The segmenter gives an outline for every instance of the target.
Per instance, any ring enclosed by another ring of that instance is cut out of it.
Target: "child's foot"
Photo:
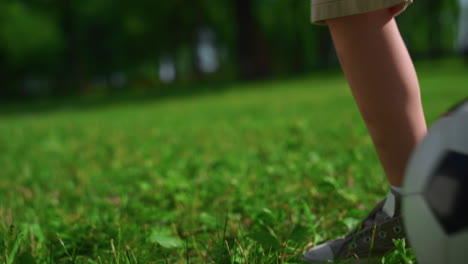
[[[304,260],[308,263],[338,263],[345,260],[351,260],[342,263],[378,263],[383,256],[394,249],[393,239],[398,239],[405,238],[405,233],[403,228],[403,224],[400,212],[401,198],[400,194],[392,190],[387,197],[376,205],[375,207],[358,227],[353,231],[344,237],[329,241],[314,247],[304,254]]]

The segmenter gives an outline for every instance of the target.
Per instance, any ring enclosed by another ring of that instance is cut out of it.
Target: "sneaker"
[[[304,254],[303,259],[306,263],[345,263],[349,264],[354,263],[380,263],[381,258],[388,253],[395,249],[393,240],[405,238],[405,233],[400,211],[401,199],[401,195],[392,190],[387,197],[378,203],[361,224],[350,233],[344,237],[329,241],[310,249]]]

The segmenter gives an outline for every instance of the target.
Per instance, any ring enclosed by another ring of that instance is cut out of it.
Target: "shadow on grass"
[[[192,84],[179,84],[169,85],[162,87],[151,87],[143,89],[134,89],[128,87],[118,90],[102,89],[104,90],[82,94],[78,92],[64,95],[37,96],[35,97],[19,96],[12,98],[0,98],[0,115],[6,116],[11,115],[17,115],[33,113],[44,113],[58,111],[65,109],[92,109],[136,102],[141,103],[152,102],[164,100],[171,98],[186,98],[226,92],[232,90],[240,90],[249,88],[258,83],[258,88],[265,87],[264,83],[279,81],[287,82],[296,79],[312,77],[322,78],[327,78],[327,76],[336,76],[339,72],[339,68],[334,69],[317,71],[313,73],[297,74],[286,76],[271,77],[267,79],[263,79],[247,81],[213,81],[204,83]]]
[[[33,113],[44,113],[58,111],[65,109],[75,109],[86,110],[136,102],[141,103],[160,101],[170,98],[185,98],[226,92],[232,90],[251,88],[252,85],[259,84],[258,89],[268,87],[268,85],[260,85],[266,83],[278,81],[287,82],[295,79],[308,78],[318,78],[322,79],[333,76],[335,77],[341,74],[340,68],[330,68],[307,73],[276,76],[265,79],[250,81],[221,81],[219,80],[194,84],[180,84],[168,85],[161,87],[150,87],[142,89],[137,89],[129,87],[118,90],[102,89],[104,90],[82,94],[78,92],[64,95],[56,95],[37,97],[27,97],[19,96],[15,98],[0,98],[0,115],[6,116],[11,115],[17,115]],[[437,76],[443,73],[465,73],[468,69],[466,61],[459,57],[450,57],[437,60],[422,60],[416,62],[416,68],[421,78],[424,79],[428,76]]]
[[[18,96],[11,98],[0,98],[0,115],[11,115],[35,113],[43,113],[52,112],[65,109],[92,109],[111,106],[121,104],[133,103],[137,102],[141,103],[152,102],[169,98],[184,98],[206,94],[223,92],[235,88],[234,82],[217,82],[219,83],[197,84],[169,85],[161,89],[154,88],[138,89],[125,88],[118,90],[111,91],[108,89],[83,94],[79,93],[72,93],[64,95],[32,96],[26,96],[22,97]]]

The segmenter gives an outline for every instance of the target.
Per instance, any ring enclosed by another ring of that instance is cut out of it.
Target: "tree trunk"
[[[332,57],[331,59],[333,45],[331,37],[328,28],[324,27],[318,27],[317,30],[318,35],[319,39],[319,67],[323,69],[325,69],[331,66],[332,66]]]
[[[442,11],[442,1],[438,0],[427,0],[427,14],[429,31],[428,42],[429,49],[428,54],[430,58],[436,58],[441,56],[443,52],[443,46],[441,36],[441,30],[440,15]]]
[[[236,20],[238,28],[237,41],[237,47],[241,78],[246,79],[256,79],[264,77],[268,75],[270,70],[269,68],[268,47],[267,42],[263,36],[258,23],[253,13],[252,0],[232,0],[234,3]]]
[[[303,3],[299,1],[291,1],[293,13],[293,18],[294,24],[295,26],[294,31],[293,46],[292,44],[293,49],[291,52],[293,56],[292,66],[295,73],[300,73],[305,71],[306,63],[306,59],[304,55],[305,44],[304,43],[305,39],[304,38],[304,32],[301,30],[306,22],[304,21],[302,15],[301,17],[301,12],[303,8]]]
[[[59,0],[60,14],[60,22],[64,37],[64,43],[65,41],[64,50],[62,56],[62,68],[58,74],[58,87],[56,92],[60,94],[78,91],[81,85],[80,77],[82,74],[81,60],[79,52],[78,32],[73,11],[73,0]]]

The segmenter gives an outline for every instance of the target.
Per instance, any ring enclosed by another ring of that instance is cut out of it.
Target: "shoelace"
[[[383,200],[379,202],[364,220],[362,224],[361,225],[357,227],[345,237],[346,239],[350,237],[355,237],[355,235],[363,229],[365,228],[374,226],[381,221],[389,219],[389,217],[387,213],[386,213],[382,210],[385,200]]]
[[[377,204],[360,225],[359,224],[356,228],[340,241],[331,245],[332,249],[336,256],[341,256],[350,257],[352,253],[352,249],[358,247],[358,245],[355,241],[362,230],[372,228],[379,224],[381,224],[393,218],[388,215],[383,209],[385,198]],[[375,237],[381,239],[387,239],[387,232],[382,230],[381,230],[375,234]],[[399,226],[395,226],[392,228],[393,233],[398,234],[404,230]],[[363,242],[369,244],[373,238],[369,236],[365,236]],[[399,213],[398,213],[393,217],[398,217]]]

